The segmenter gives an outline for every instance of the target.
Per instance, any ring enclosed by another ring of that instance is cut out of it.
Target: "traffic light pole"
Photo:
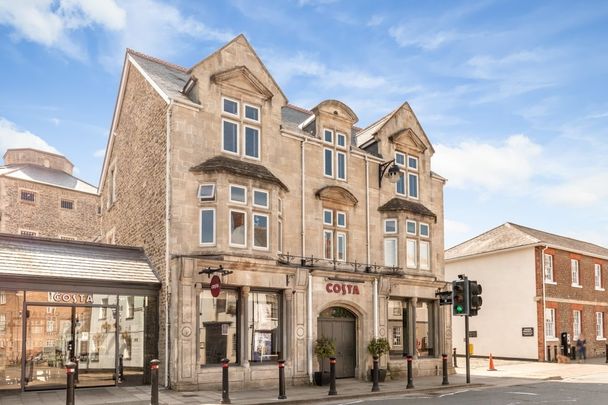
[[[465,314],[465,342],[466,348],[465,346],[466,360],[466,383],[470,385],[470,361],[469,340],[469,316]]]

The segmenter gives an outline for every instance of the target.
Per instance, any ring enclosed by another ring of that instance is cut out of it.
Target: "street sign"
[[[436,292],[435,295],[439,297],[439,305],[451,305],[452,303],[452,292],[450,291],[443,291],[441,292]]]
[[[469,331],[469,333],[468,333],[470,338],[475,338],[479,337],[477,335],[477,331]]]
[[[534,335],[534,327],[522,327],[522,337],[533,337]]]
[[[219,276],[215,275],[211,278],[210,285],[210,287],[211,293],[213,297],[217,297],[220,295],[221,291],[221,281]]]

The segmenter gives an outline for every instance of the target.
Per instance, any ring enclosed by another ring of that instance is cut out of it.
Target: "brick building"
[[[69,240],[78,240],[91,241],[97,238],[99,234],[98,195],[95,187],[73,176],[73,164],[63,156],[34,149],[8,149],[4,156],[4,165],[0,167],[0,232],[5,233],[57,238]]]
[[[164,382],[176,390],[219,386],[221,357],[231,360],[231,385],[239,387],[261,386],[276,379],[276,359],[286,358],[286,374],[293,383],[309,381],[319,366],[313,354],[314,339],[323,335],[336,339],[339,376],[364,378],[372,362],[365,348],[372,337],[388,337],[392,349],[382,366],[389,364],[392,378],[403,378],[404,353],[414,354],[416,374],[433,374],[441,364],[441,353],[451,348],[450,314],[439,305],[434,293],[445,286],[443,264],[443,178],[431,171],[433,147],[407,102],[366,128],[356,128],[357,114],[339,100],[326,100],[309,110],[291,104],[242,34],[191,68],[184,68],[132,51],[127,51],[100,183],[102,236],[109,242],[143,247],[162,280],[160,300],[160,352]],[[210,289],[220,279],[221,291]]]
[[[446,280],[453,280],[460,274],[466,274],[470,279],[477,280],[483,287],[483,305],[477,317],[471,317],[469,329],[477,332],[477,336],[471,339],[476,355],[504,357],[545,360],[548,345],[553,356],[553,346],[559,346],[560,333],[568,332],[572,346],[580,335],[586,337],[588,357],[604,356],[606,345],[606,331],[605,318],[608,311],[608,294],[605,290],[605,280],[608,267],[608,248],[510,223],[507,223],[446,251]],[[460,352],[464,352],[464,331],[463,322],[454,319],[453,340]]]

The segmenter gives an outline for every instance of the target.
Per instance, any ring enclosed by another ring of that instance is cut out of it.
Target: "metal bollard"
[[[285,391],[285,372],[284,368],[285,360],[278,360],[279,378],[279,394],[278,399],[287,399]]]
[[[449,385],[448,376],[448,355],[446,354],[442,354],[443,372],[443,378],[442,385]]]
[[[330,357],[330,386],[329,390],[328,395],[332,396],[337,395],[336,384],[336,357]]]
[[[74,377],[75,383],[78,383],[79,381],[79,360],[80,359],[76,358],[73,360],[75,364],[75,370]]]
[[[608,344],[607,342],[606,347],[605,353],[606,357],[606,363],[608,363]]]
[[[406,389],[409,389],[414,388],[413,379],[412,362],[413,358],[412,356],[408,354],[407,357],[407,384]]]
[[[119,358],[118,380],[118,382],[123,382],[124,380],[124,363],[122,354]]]
[[[65,364],[66,370],[67,382],[66,401],[66,405],[75,405],[75,397],[74,393],[75,385],[75,380],[76,364],[70,361]]]
[[[220,402],[222,404],[231,404],[231,401],[229,397],[229,364],[230,360],[227,358],[221,359],[222,365],[222,398]]]
[[[558,348],[557,344],[555,347],[554,345],[554,361],[557,362]]]
[[[571,346],[570,351],[570,359],[572,360],[576,360],[576,348],[575,346]]]
[[[151,405],[159,405],[159,367],[160,361],[157,359],[155,359],[150,361],[151,377]]]
[[[373,364],[372,377],[373,383],[372,390],[370,391],[375,392],[380,391],[379,384],[379,357],[377,356],[373,356]]]
[[[551,349],[550,345],[547,345],[547,356],[545,361],[547,362],[551,362]]]
[[[456,348],[453,348],[453,356],[454,368],[457,368],[458,367],[457,362],[457,353]]]

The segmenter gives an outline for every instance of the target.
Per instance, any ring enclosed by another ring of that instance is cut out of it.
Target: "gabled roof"
[[[488,253],[530,246],[547,246],[567,251],[571,251],[591,256],[598,257],[608,258],[608,249],[591,243],[553,234],[508,222],[465,242],[446,250],[445,255],[446,260],[453,260]]]
[[[144,253],[143,249],[96,243],[32,237],[4,234],[0,234],[0,278],[22,278],[28,281],[42,278],[48,280],[70,280],[95,281],[101,283],[114,283],[119,286],[126,284],[137,284],[146,286],[158,287],[160,283]]]
[[[422,204],[417,202],[412,201],[401,198],[395,197],[377,209],[381,212],[396,211],[404,211],[414,213],[420,215],[434,218],[436,220],[437,216],[432,211]]]
[[[28,181],[41,184],[53,186],[75,191],[91,194],[97,194],[97,188],[63,171],[36,165],[30,164],[16,164],[12,165],[0,166],[0,176],[14,179]]]
[[[287,186],[278,178],[268,170],[265,166],[223,156],[215,156],[198,165],[191,168],[190,171],[195,172],[224,172],[236,175],[250,178],[278,185],[288,192]]]

